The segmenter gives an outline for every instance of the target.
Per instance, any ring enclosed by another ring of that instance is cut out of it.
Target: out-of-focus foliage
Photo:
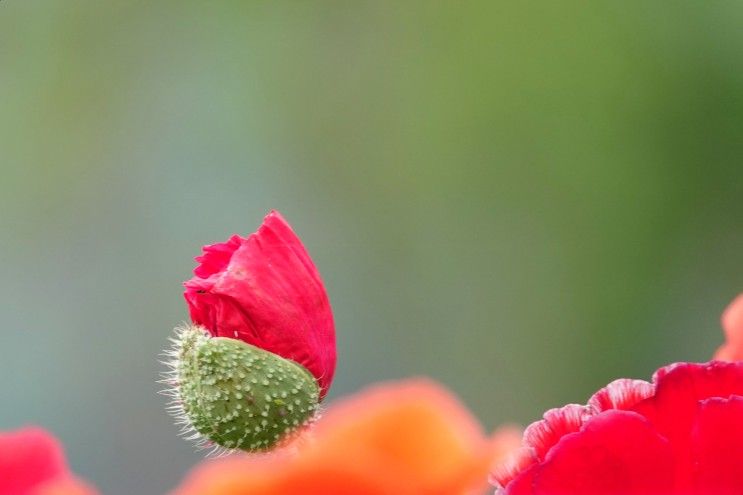
[[[372,381],[415,374],[431,375],[455,389],[489,428],[505,420],[531,421],[546,408],[568,402],[584,402],[589,393],[617,376],[644,376],[671,360],[706,360],[721,340],[717,317],[743,282],[743,64],[743,4],[736,2],[391,2],[330,2],[3,0],[0,4],[0,312],[0,369],[3,379],[2,429],[36,421],[58,433],[67,446],[73,468],[111,495],[164,492],[201,456],[178,437],[156,394],[157,355],[173,325],[188,317],[179,291],[202,244],[254,230],[269,208],[279,208],[299,232],[323,274],[337,316],[340,366],[330,400]]]

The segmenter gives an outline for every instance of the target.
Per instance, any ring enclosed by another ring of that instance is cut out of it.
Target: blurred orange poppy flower
[[[714,359],[725,361],[736,361],[743,360],[743,292],[735,298],[723,312],[721,320],[726,339],[726,343],[721,346],[714,355]]]
[[[206,463],[193,471],[173,495],[279,495],[299,493],[306,495],[457,495],[483,493],[489,468],[520,446],[520,433],[517,428],[506,427],[487,437],[469,411],[449,392],[431,381],[418,379],[401,382],[378,385],[330,406],[322,419],[293,445],[278,452],[256,456],[241,455]]]

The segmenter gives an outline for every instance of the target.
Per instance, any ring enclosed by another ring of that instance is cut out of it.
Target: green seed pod
[[[315,379],[306,369],[297,363],[236,339],[210,336],[202,327],[189,325],[178,329],[171,355],[169,379],[174,388],[169,392],[174,399],[170,410],[184,427],[183,433],[202,444],[215,444],[224,448],[255,452],[268,450],[289,439],[296,432],[314,419],[319,407],[319,388]]]

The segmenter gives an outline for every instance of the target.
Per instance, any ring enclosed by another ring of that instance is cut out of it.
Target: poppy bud
[[[267,450],[292,437],[294,433],[312,421],[319,406],[319,388],[313,376],[301,365],[239,340],[221,337],[211,337],[206,330],[197,326],[189,325],[178,329],[172,352],[172,375],[176,400],[173,411],[178,419],[185,425],[184,433],[194,435],[204,441],[210,441],[227,449],[239,449],[252,452]]]
[[[176,329],[173,348],[168,353],[170,370],[165,380],[172,388],[165,392],[175,398],[170,408],[191,438],[226,448],[253,451],[267,450],[292,437],[292,433],[311,422],[332,381],[335,367],[336,353],[333,317],[327,294],[317,269],[300,240],[280,214],[274,211],[267,215],[259,230],[246,238],[234,235],[226,242],[205,246],[194,271],[194,277],[186,282],[184,294],[193,324]]]

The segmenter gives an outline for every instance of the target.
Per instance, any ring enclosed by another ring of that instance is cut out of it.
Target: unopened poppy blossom
[[[260,456],[235,456],[206,463],[193,471],[173,495],[326,495],[458,495],[482,493],[489,467],[518,446],[520,434],[513,429],[506,428],[489,437],[485,435],[476,420],[448,391],[428,380],[411,380],[403,382],[379,385],[331,405],[309,434],[291,448]]]
[[[234,338],[298,363],[311,372],[319,384],[322,398],[329,388],[333,378],[336,360],[335,335],[333,317],[328,297],[319,273],[303,244],[283,217],[275,210],[266,216],[258,231],[246,238],[234,235],[226,242],[205,246],[202,255],[195,259],[199,264],[194,271],[195,276],[185,283],[185,296],[193,323],[207,329],[211,336]]]
[[[246,238],[234,235],[226,242],[205,246],[192,278],[185,283],[185,296],[193,324],[177,328],[173,347],[169,352],[171,370],[164,380],[173,387],[167,392],[172,396],[171,410],[183,427],[186,435],[204,445],[251,451],[267,450],[291,439],[314,419],[319,406],[333,379],[336,359],[335,335],[333,317],[327,294],[318,271],[299,238],[279,213],[272,211],[257,231]]]
[[[95,490],[72,474],[66,462],[62,447],[58,440],[44,430],[34,427],[26,427],[19,430],[0,432],[0,495],[95,495]]]

